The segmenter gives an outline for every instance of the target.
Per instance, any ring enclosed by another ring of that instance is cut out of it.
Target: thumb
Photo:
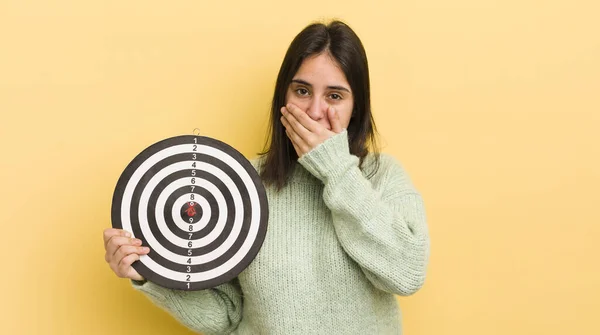
[[[341,133],[343,129],[342,128],[341,122],[339,116],[339,115],[335,109],[331,106],[329,106],[328,111],[329,120],[332,127],[332,131],[336,133]]]

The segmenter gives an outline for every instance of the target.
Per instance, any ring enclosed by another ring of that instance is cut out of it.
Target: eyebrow
[[[351,93],[350,90],[343,86],[327,86],[328,89],[338,90],[343,91],[347,91],[345,92]],[[292,79],[292,82],[298,83],[304,85],[311,87],[313,85],[301,79]]]

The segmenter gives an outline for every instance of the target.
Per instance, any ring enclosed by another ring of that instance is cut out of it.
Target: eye
[[[295,90],[296,93],[301,96],[305,96],[309,94],[309,91],[307,89],[303,88],[299,88]]]
[[[331,95],[330,93],[330,98],[334,100],[341,100],[342,98],[342,96],[341,95],[336,93],[332,93]]]

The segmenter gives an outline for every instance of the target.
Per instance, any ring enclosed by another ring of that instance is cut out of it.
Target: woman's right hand
[[[106,252],[105,259],[114,273],[121,278],[127,278],[139,281],[143,281],[144,279],[131,265],[134,261],[139,260],[140,255],[144,255],[149,253],[149,248],[141,246],[142,241],[138,239],[132,238],[130,233],[122,229],[108,228],[104,230],[103,237],[105,250]]]

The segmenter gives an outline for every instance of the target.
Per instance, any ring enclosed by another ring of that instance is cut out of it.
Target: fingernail
[[[141,244],[142,241],[139,239],[132,239],[132,244]]]
[[[151,250],[147,247],[143,247],[143,251],[145,252],[149,252]]]
[[[125,231],[125,236],[127,237],[131,237],[131,234],[129,232]]]

